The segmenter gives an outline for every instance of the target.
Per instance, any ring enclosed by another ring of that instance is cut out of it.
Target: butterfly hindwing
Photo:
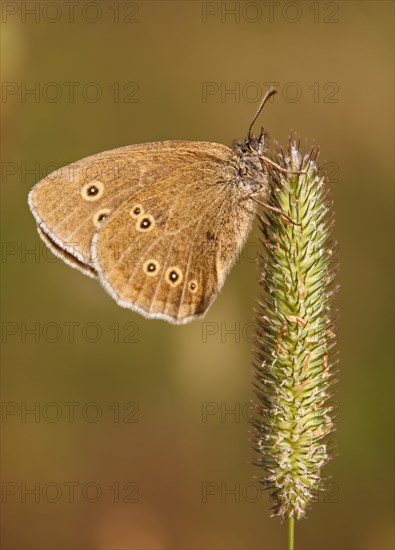
[[[245,240],[254,212],[237,191],[229,192],[229,187],[235,179],[235,169],[233,165],[206,160],[182,167],[152,184],[149,191],[142,190],[123,203],[106,222],[94,239],[94,264],[103,285],[120,305],[134,309],[150,317],[158,317],[180,324],[203,314],[212,302],[221,287],[226,274],[235,261],[238,251]]]

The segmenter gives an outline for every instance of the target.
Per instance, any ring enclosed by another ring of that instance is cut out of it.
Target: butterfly
[[[248,236],[258,203],[257,196],[266,196],[268,188],[267,166],[271,161],[265,157],[267,136],[263,129],[257,139],[252,134],[252,127],[266,101],[276,91],[271,89],[266,93],[250,126],[247,138],[231,147],[211,142],[166,141],[127,146],[92,155],[53,172],[37,183],[29,193],[28,201],[40,236],[53,253],[69,265],[98,280],[119,305],[136,311],[149,318],[158,318],[180,325],[204,315],[214,300]]]

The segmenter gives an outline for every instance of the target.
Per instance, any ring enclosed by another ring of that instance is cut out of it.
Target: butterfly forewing
[[[102,222],[127,198],[139,189],[145,188],[158,179],[170,173],[180,165],[192,163],[206,152],[225,160],[232,152],[227,147],[215,144],[189,142],[159,142],[140,145],[132,145],[93,155],[64,167],[50,174],[35,186],[29,196],[30,207],[41,229],[54,244],[76,257],[79,262],[92,267],[90,254],[92,237],[98,230]]]
[[[54,172],[39,182],[30,193],[29,202],[39,227],[39,234],[50,248],[67,263],[90,275],[98,275],[103,285],[121,305],[141,312],[151,317],[158,317],[175,322],[184,322],[204,313],[213,300],[247,235],[254,212],[242,191],[236,184],[237,160],[232,150],[223,145],[206,142],[159,142],[124,147],[88,157]]]

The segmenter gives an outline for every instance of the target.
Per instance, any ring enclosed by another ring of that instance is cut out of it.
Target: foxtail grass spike
[[[263,252],[259,267],[260,285],[263,292],[256,311],[257,333],[254,368],[257,415],[254,420],[252,441],[256,456],[255,463],[263,469],[261,484],[270,491],[273,504],[272,513],[285,519],[305,517],[311,503],[317,499],[317,492],[323,485],[321,470],[330,458],[328,436],[334,429],[333,407],[334,357],[335,332],[331,299],[336,290],[333,284],[336,268],[335,244],[331,239],[333,214],[324,177],[317,166],[317,152],[313,150],[307,155],[300,152],[298,143],[290,141],[287,154],[280,152],[276,161],[287,173],[272,168],[268,204],[281,210],[287,217],[270,210],[265,210],[265,218],[260,219]]]

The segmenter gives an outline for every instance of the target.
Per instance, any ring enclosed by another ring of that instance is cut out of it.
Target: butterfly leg
[[[250,196],[254,202],[255,202],[261,206],[277,213],[283,217],[292,224],[297,226],[301,226],[302,224],[296,222],[282,211],[281,209],[255,199],[253,195],[250,195]]]
[[[289,170],[281,166],[267,157],[261,155],[261,159],[266,163],[274,167],[274,168],[282,173],[289,174],[294,174],[298,175],[306,173],[305,171],[297,170],[298,171],[293,170]]]

